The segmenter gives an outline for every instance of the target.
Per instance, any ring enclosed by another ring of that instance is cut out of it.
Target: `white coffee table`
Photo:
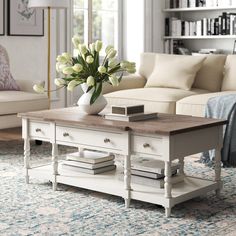
[[[134,199],[149,202],[155,204],[162,205],[165,209],[166,217],[170,216],[171,208],[177,204],[214,190],[218,195],[222,186],[221,177],[221,158],[220,151],[222,147],[222,128],[226,121],[222,120],[208,119],[196,117],[160,114],[158,119],[141,122],[131,122],[109,121],[100,116],[87,116],[79,113],[78,107],[34,112],[21,114],[23,127],[22,134],[24,141],[24,158],[26,178],[26,182],[29,183],[29,177],[35,177],[52,181],[54,190],[57,190],[57,183],[60,183],[119,196],[125,199],[125,206],[129,208],[130,200]],[[93,149],[121,155],[124,156],[124,167],[118,165],[116,170],[97,175],[92,175],[63,170],[58,161],[58,144],[82,148]],[[131,184],[131,154],[138,154],[148,156],[165,162],[165,184],[163,189],[136,184]],[[211,149],[216,149],[215,166],[215,180],[208,180],[185,175],[184,170],[184,157]],[[52,165],[46,165],[30,168],[30,139],[50,142],[52,145]],[[177,159],[180,164],[179,176],[176,178],[185,178],[182,182],[172,185],[173,177],[171,177],[171,162]],[[118,179],[118,172],[124,172],[124,180],[123,182]]]

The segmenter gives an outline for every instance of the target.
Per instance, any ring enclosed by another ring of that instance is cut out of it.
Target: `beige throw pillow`
[[[235,91],[236,89],[236,55],[228,55],[226,61],[224,71],[224,77],[221,90],[224,91]]]
[[[206,57],[201,56],[197,57],[193,56],[175,55],[163,54],[158,54],[156,58],[155,66],[153,72],[149,78],[145,87],[161,87],[174,88],[186,90],[190,90],[194,81],[196,74],[199,70],[201,68],[202,64]]]

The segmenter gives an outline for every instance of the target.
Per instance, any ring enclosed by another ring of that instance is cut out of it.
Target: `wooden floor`
[[[17,140],[21,140],[21,128],[11,128],[13,129],[8,129],[0,130],[0,141],[8,141]]]

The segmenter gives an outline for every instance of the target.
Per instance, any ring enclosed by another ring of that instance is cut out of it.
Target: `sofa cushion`
[[[236,90],[236,55],[229,55],[226,60],[225,65],[224,77],[221,90],[224,91],[231,91]]]
[[[197,72],[193,86],[195,88],[203,89],[208,90],[212,92],[217,92],[221,90],[223,75],[224,67],[227,56],[225,55],[211,55],[207,56],[202,65],[201,69]]]
[[[195,56],[171,55],[165,54],[157,54],[156,58],[155,65],[153,72],[149,78],[145,87],[155,87],[174,88],[186,90],[190,90],[193,84],[196,74],[201,68],[202,64],[206,57],[202,56],[197,57]]]
[[[20,91],[1,91],[0,94],[0,115],[15,114],[19,112],[23,112],[47,109],[49,105],[47,96],[45,95],[32,93]]]
[[[176,102],[176,114],[186,115],[190,115],[195,116],[204,117],[205,113],[205,107],[207,103],[208,99],[210,99],[210,98],[222,95],[231,94],[236,94],[236,91],[227,91],[223,92],[209,93],[199,95],[195,95],[184,98]]]
[[[159,54],[155,53],[142,53],[140,59],[139,74],[145,78],[148,79],[152,73],[155,65],[156,57]]]
[[[164,88],[140,88],[138,89],[133,89],[117,91],[112,93],[106,94],[105,96],[108,102],[108,105],[124,105],[145,104],[145,112],[157,112],[175,114],[176,110],[176,101],[177,101],[187,96],[190,96],[196,94],[200,94],[210,92],[208,91],[195,89],[191,91],[182,90],[178,89]]]

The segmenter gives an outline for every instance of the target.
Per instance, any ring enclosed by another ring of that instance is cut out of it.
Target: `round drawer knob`
[[[150,146],[150,144],[146,143],[144,143],[143,146],[145,148],[149,148]]]
[[[106,138],[104,139],[104,143],[110,143],[110,139]]]
[[[37,132],[41,132],[41,129],[40,128],[36,128],[35,132],[36,131]]]
[[[65,133],[67,132],[63,133],[64,138],[65,137],[68,137],[69,135],[69,133]]]

